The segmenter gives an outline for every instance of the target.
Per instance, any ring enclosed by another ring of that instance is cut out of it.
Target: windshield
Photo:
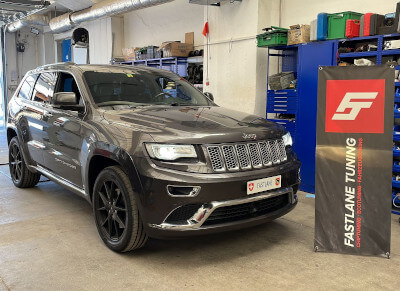
[[[133,70],[124,68],[113,68],[106,71],[86,71],[83,75],[87,83],[94,101],[97,106],[102,107],[110,107],[107,109],[116,109],[122,107],[133,107],[155,105],[178,106],[208,106],[213,105],[205,96],[179,76],[166,72],[160,72],[137,69]]]

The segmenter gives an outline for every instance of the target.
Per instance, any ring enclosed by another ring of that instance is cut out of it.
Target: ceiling
[[[94,3],[99,2],[101,1],[99,0],[54,0],[55,3],[53,5],[57,6],[55,7],[65,8],[72,11],[78,11],[89,7],[93,5]]]
[[[0,26],[14,21],[25,17],[31,14],[38,13],[44,13],[48,11],[78,11],[90,7],[95,3],[103,1],[101,0],[52,0],[48,1],[42,0],[0,0]]]

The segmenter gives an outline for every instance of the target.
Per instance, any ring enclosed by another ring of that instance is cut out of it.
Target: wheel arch
[[[31,171],[36,172],[36,170],[30,166],[35,165],[35,163],[30,156],[29,151],[27,145],[24,139],[23,133],[20,132],[20,127],[15,124],[8,124],[7,127],[6,131],[7,135],[7,145],[9,145],[12,139],[12,138],[17,137],[18,141],[20,145],[22,154],[26,163],[30,169]]]
[[[131,182],[131,184],[135,193],[140,193],[142,189],[140,179],[135,166],[131,157],[126,151],[118,147],[109,145],[105,148],[103,147],[94,149],[93,153],[88,160],[85,173],[85,185],[86,193],[91,203],[92,199],[94,184],[99,173],[107,167],[114,166],[120,166],[123,171],[127,174]]]
[[[18,137],[18,134],[16,129],[12,127],[7,127],[7,144],[9,145],[12,138],[14,137]]]

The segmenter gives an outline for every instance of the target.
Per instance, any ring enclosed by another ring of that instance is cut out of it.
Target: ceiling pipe
[[[13,32],[17,31],[23,27],[26,26],[34,25],[43,26],[47,26],[49,25],[49,21],[48,17],[44,15],[34,14],[26,17],[22,19],[16,21],[7,25],[7,28],[8,32]]]
[[[68,13],[62,15],[54,18],[50,20],[49,24],[50,28],[53,33],[59,33],[67,31],[71,29],[80,23],[96,19],[107,16],[111,16],[122,13],[154,6],[164,4],[175,0],[105,0],[95,4],[89,8],[80,11]]]

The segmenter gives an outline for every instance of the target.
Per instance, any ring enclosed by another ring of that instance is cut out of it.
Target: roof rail
[[[73,62],[57,62],[59,63],[55,63],[43,65],[38,67],[37,69],[50,69],[56,66],[61,65],[65,65],[70,66],[77,65]]]

